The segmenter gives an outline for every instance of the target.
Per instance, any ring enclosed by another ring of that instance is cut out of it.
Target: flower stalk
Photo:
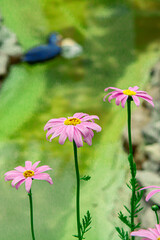
[[[136,182],[135,175],[136,177],[136,173],[134,169],[133,154],[132,142],[131,133],[131,104],[132,98],[128,98],[127,101],[127,105],[128,121],[128,132],[129,148],[129,160],[131,175],[132,190],[131,203],[131,215],[130,213],[131,221],[131,231],[134,231],[135,227],[134,222],[134,216],[135,214],[134,215],[135,205],[134,207],[135,199],[135,195],[136,189],[135,189],[136,187],[134,183]],[[134,238],[136,237],[132,236],[132,240],[136,239]]]
[[[159,207],[156,205],[154,205],[150,208],[155,212],[157,223],[158,225],[159,223],[159,219],[157,211],[159,210]]]
[[[35,240],[34,228],[33,219],[33,208],[32,195],[31,188],[29,193],[28,193],[30,205],[30,216],[31,228],[32,240]]]
[[[74,154],[75,164],[76,175],[77,183],[77,187],[76,200],[76,204],[77,220],[77,226],[78,236],[79,240],[81,240],[82,239],[81,234],[81,230],[80,215],[80,178],[79,171],[78,162],[77,151],[77,147],[75,141],[73,141]]]

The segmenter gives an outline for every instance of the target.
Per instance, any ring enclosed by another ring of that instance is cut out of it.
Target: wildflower
[[[148,228],[148,230],[139,229],[141,230],[131,232],[130,236],[131,235],[132,236],[143,237],[143,239],[141,240],[160,240],[160,225],[158,224],[156,224],[156,228]]]
[[[99,119],[99,117],[95,115],[89,115],[85,113],[75,113],[72,117],[64,118],[65,117],[52,119],[48,121],[43,130],[47,130],[46,138],[48,139],[51,134],[50,143],[52,139],[58,136],[59,136],[59,142],[60,144],[64,144],[64,143],[68,136],[69,141],[71,142],[75,141],[77,147],[82,147],[83,145],[83,139],[88,145],[92,145],[93,131],[94,130],[98,132],[102,131],[101,130],[101,127],[93,121],[95,120],[93,119]]]
[[[155,190],[152,190],[146,197],[146,201],[150,201],[148,200],[155,194],[159,192],[160,192],[160,186],[156,186],[152,185],[154,186],[150,186],[139,189],[142,190],[150,188],[159,188]]]
[[[49,174],[43,172],[47,171],[52,169],[50,167],[46,165],[38,167],[37,167],[40,162],[40,161],[35,162],[32,166],[32,161],[26,161],[25,163],[25,167],[19,166],[14,169],[16,170],[9,171],[5,173],[5,181],[11,181],[12,179],[12,187],[16,187],[17,190],[21,185],[21,184],[25,182],[25,187],[27,192],[29,193],[31,188],[33,178],[34,179],[41,180],[45,180],[51,184],[53,184],[52,180]]]
[[[111,100],[115,98],[116,100],[116,105],[119,105],[121,102],[121,104],[124,109],[125,105],[125,104],[128,98],[131,97],[137,106],[141,105],[140,104],[140,102],[139,98],[141,98],[148,102],[154,107],[153,100],[151,96],[146,93],[148,92],[142,91],[136,91],[140,88],[136,86],[132,87],[128,87],[130,88],[126,90],[117,89],[119,88],[109,87],[105,89],[106,93],[109,89],[111,89],[115,90],[109,93],[104,97],[104,102],[107,96],[108,98],[109,103]]]

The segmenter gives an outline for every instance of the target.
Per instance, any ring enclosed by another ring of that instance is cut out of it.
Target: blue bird
[[[22,58],[22,61],[31,64],[42,62],[55,58],[55,57],[60,55],[61,51],[61,47],[57,45],[59,41],[59,35],[56,33],[54,33],[50,35],[48,42],[48,44],[38,46],[31,49],[26,53],[24,55]]]

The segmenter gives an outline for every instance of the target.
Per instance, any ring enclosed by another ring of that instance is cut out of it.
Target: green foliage
[[[91,176],[87,175],[88,176],[84,175],[81,179],[81,180],[88,181],[91,179]]]
[[[133,224],[131,220],[132,217],[136,218],[138,216],[137,214],[144,208],[140,206],[140,202],[142,198],[143,194],[143,192],[138,190],[140,189],[138,183],[136,179],[136,165],[133,161],[133,155],[131,154],[130,153],[128,157],[130,168],[130,172],[131,170],[132,177],[127,185],[127,186],[132,192],[135,191],[134,198],[131,197],[130,203],[131,209],[124,205],[124,207],[128,213],[129,215],[127,216],[120,211],[118,215],[119,219],[127,226],[132,230],[130,231],[134,231],[135,229],[140,227],[140,223],[136,224],[135,223]],[[124,240],[129,239],[127,234],[129,233],[125,232],[123,228],[120,231],[120,228],[116,228],[117,232],[119,233],[119,237]]]
[[[85,214],[83,219],[82,217],[82,222],[80,226],[81,234],[81,238],[84,239],[85,239],[84,236],[84,234],[90,230],[92,228],[90,227],[89,227],[91,223],[91,216],[89,211],[88,210],[86,216]],[[72,235],[77,238],[78,238],[78,235]]]
[[[116,231],[119,233],[119,237],[123,240],[129,240],[129,236],[127,231],[125,232],[123,228],[121,229],[118,227],[116,227]]]

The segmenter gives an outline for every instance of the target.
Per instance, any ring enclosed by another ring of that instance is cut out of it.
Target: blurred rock
[[[16,35],[13,33],[7,28],[2,24],[2,18],[0,14],[0,78],[4,78],[7,74],[9,67],[10,64],[16,63],[20,61],[22,56],[22,49],[20,45],[18,43]]]
[[[144,139],[144,140],[146,144],[149,144],[158,143],[156,142],[160,143],[160,121],[154,122],[153,120],[153,122],[149,124],[144,128],[143,128],[142,132]]]
[[[156,162],[160,164],[160,143],[156,143],[154,144],[145,146],[144,152],[150,162],[151,161]]]
[[[9,65],[9,57],[5,54],[2,52],[0,52],[0,78],[2,78],[6,76],[7,74],[7,69]]]

